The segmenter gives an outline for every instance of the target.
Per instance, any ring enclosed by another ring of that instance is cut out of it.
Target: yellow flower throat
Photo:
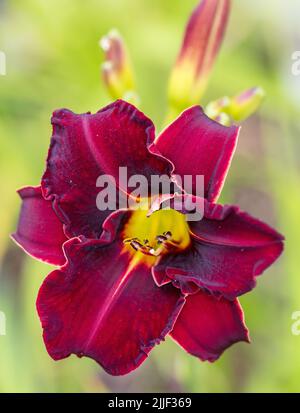
[[[130,252],[130,254],[134,255],[134,259],[148,264],[153,265],[158,257],[165,254],[178,252],[187,248],[190,244],[190,238],[189,227],[184,215],[172,209],[155,211],[151,216],[147,216],[147,210],[140,209],[134,211],[124,227],[123,233],[124,251]]]

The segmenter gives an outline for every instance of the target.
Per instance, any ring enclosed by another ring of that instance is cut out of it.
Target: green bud
[[[246,119],[256,112],[265,97],[265,93],[263,89],[259,87],[255,87],[247,90],[237,95],[231,99],[230,105],[226,112],[236,121],[241,121]]]
[[[122,98],[136,104],[138,99],[135,89],[135,84],[133,70],[126,46],[120,34],[116,30],[112,30],[100,40],[100,46],[104,52],[105,56],[105,60],[101,67],[102,77],[105,84],[110,95],[113,99],[117,99]]]

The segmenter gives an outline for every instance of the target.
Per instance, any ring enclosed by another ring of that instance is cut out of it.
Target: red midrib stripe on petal
[[[254,245],[244,244],[242,243],[236,244],[233,242],[226,241],[210,240],[206,238],[196,234],[194,232],[190,231],[190,233],[193,239],[195,239],[201,243],[202,242],[206,244],[228,247],[241,248],[239,249],[247,248],[247,249],[263,247],[268,246],[282,242],[284,240],[280,239],[276,240],[262,243],[258,245]]]
[[[226,177],[229,169],[237,146],[239,134],[241,128],[240,127],[236,129],[235,139],[231,139],[231,137],[227,137],[227,142],[223,145],[221,153],[218,159],[212,174],[209,180],[208,189],[208,193],[211,194],[209,198],[210,202],[215,202],[218,198],[223,188]],[[226,163],[228,167],[224,170],[223,164]]]
[[[113,306],[116,302],[119,296],[125,288],[126,284],[130,277],[138,262],[133,258],[129,263],[125,273],[115,283],[112,287],[109,294],[100,310],[93,329],[87,340],[86,346],[85,347],[85,351],[87,351],[96,335],[102,323],[109,314],[109,311]]]
[[[102,155],[101,151],[98,150],[95,139],[93,139],[93,134],[91,130],[90,123],[90,115],[85,115],[81,117],[82,126],[84,133],[85,139],[87,143],[90,153],[91,156],[93,157],[97,164],[102,166],[102,167],[105,171],[109,171],[109,166],[106,160],[105,156]]]

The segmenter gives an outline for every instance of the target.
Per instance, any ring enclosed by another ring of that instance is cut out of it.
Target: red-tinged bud
[[[263,89],[259,87],[255,87],[247,90],[237,95],[231,99],[231,102],[227,113],[236,121],[241,121],[247,118],[253,114],[257,110],[261,104],[265,96],[265,93]]]
[[[229,97],[225,96],[215,101],[213,101],[208,104],[205,109],[205,113],[212,119],[214,119],[222,113],[224,113],[230,105],[231,101]]]
[[[232,124],[232,120],[229,115],[224,112],[222,112],[213,118],[213,119],[219,123],[220,124],[224,126],[231,126]]]
[[[207,85],[208,79],[223,39],[228,19],[230,8],[230,0],[202,0],[193,12],[187,25],[182,46],[170,79],[169,88],[169,99],[171,108],[176,108],[179,112],[189,106],[199,103]]]
[[[210,118],[218,121],[224,125],[229,125],[236,121],[241,121],[246,119],[252,115],[260,106],[265,96],[265,93],[263,89],[259,87],[255,87],[238,94],[232,98],[226,97],[221,98],[215,101],[210,102],[205,108],[205,112]]]
[[[116,30],[112,30],[100,40],[100,46],[103,50],[105,54],[105,60],[101,67],[102,71],[102,77],[110,95],[114,99],[122,98],[133,103],[137,103],[137,96],[135,92],[135,85],[132,67],[125,43],[120,35]]]

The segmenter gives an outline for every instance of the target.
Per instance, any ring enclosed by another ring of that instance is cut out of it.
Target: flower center
[[[168,210],[160,210],[147,217],[147,210],[137,210],[133,212],[131,217],[126,224],[123,231],[123,236],[124,248],[143,261],[153,265],[158,257],[165,254],[179,252],[187,248],[190,244],[190,239],[189,228],[184,215],[172,209]]]

